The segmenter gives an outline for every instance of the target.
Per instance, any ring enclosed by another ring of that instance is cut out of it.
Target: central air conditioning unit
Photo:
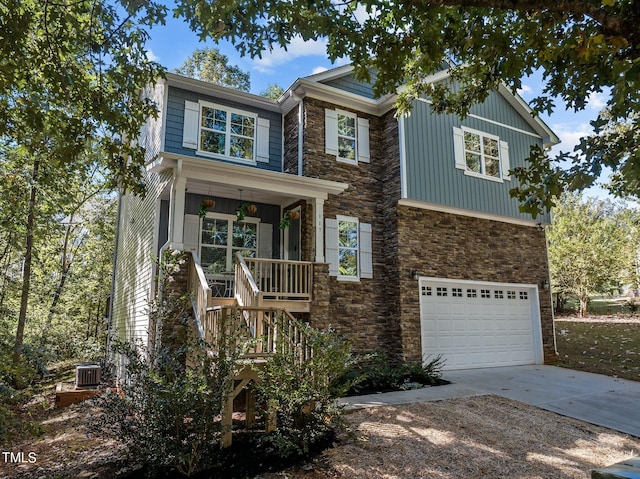
[[[100,385],[101,375],[101,366],[97,363],[81,363],[76,366],[76,388],[94,387]]]

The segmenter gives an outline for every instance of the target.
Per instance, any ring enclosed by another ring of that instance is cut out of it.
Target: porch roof
[[[284,205],[294,199],[301,199],[310,200],[317,199],[326,200],[329,194],[339,194],[346,190],[349,185],[345,183],[270,171],[248,166],[238,165],[172,153],[162,152],[157,159],[148,165],[148,170],[161,171],[169,168],[174,169],[176,176],[186,178],[188,191],[193,193],[210,194],[221,197],[237,198],[241,189],[244,194],[251,194],[253,201]]]

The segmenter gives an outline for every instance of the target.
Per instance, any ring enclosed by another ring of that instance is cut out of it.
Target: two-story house
[[[535,219],[519,212],[517,202],[508,195],[516,180],[508,175],[511,168],[522,166],[532,144],[548,147],[559,140],[517,95],[502,87],[464,118],[434,114],[428,101],[416,100],[410,116],[395,117],[394,96],[374,98],[371,85],[356,81],[349,65],[298,80],[276,101],[172,74],[147,93],[159,106],[160,116],[149,121],[139,140],[147,149],[148,163],[145,172],[148,192],[144,199],[128,195],[122,196],[119,218],[112,329],[123,337],[149,339],[148,306],[155,289],[153,257],[168,249],[194,252],[191,259],[206,276],[208,305],[254,304],[279,306],[319,327],[331,326],[352,340],[357,350],[383,352],[413,360],[442,353],[450,369],[542,363],[553,359],[555,349],[545,232],[550,216]],[[433,76],[434,83],[446,79],[447,70]]]

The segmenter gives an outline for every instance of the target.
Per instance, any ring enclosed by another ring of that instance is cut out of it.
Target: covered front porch
[[[171,154],[166,154],[152,165],[156,171],[171,170],[172,176],[159,198],[160,218],[158,232],[159,248],[193,252],[206,278],[211,294],[210,305],[226,306],[236,302],[243,306],[276,307],[303,313],[310,311],[314,287],[314,276],[326,269],[314,267],[325,263],[324,252],[324,219],[323,206],[329,195],[342,193],[348,185],[341,183],[264,170],[257,168]],[[248,291],[252,291],[256,298],[249,302]]]

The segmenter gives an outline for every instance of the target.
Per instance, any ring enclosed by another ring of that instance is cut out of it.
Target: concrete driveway
[[[640,382],[627,380],[551,366],[531,365],[508,367],[474,369],[443,372],[443,378],[453,383],[448,385],[416,390],[346,398],[341,401],[347,405],[347,409],[437,400],[488,394],[493,394],[520,401],[543,409],[636,436],[640,438]]]

